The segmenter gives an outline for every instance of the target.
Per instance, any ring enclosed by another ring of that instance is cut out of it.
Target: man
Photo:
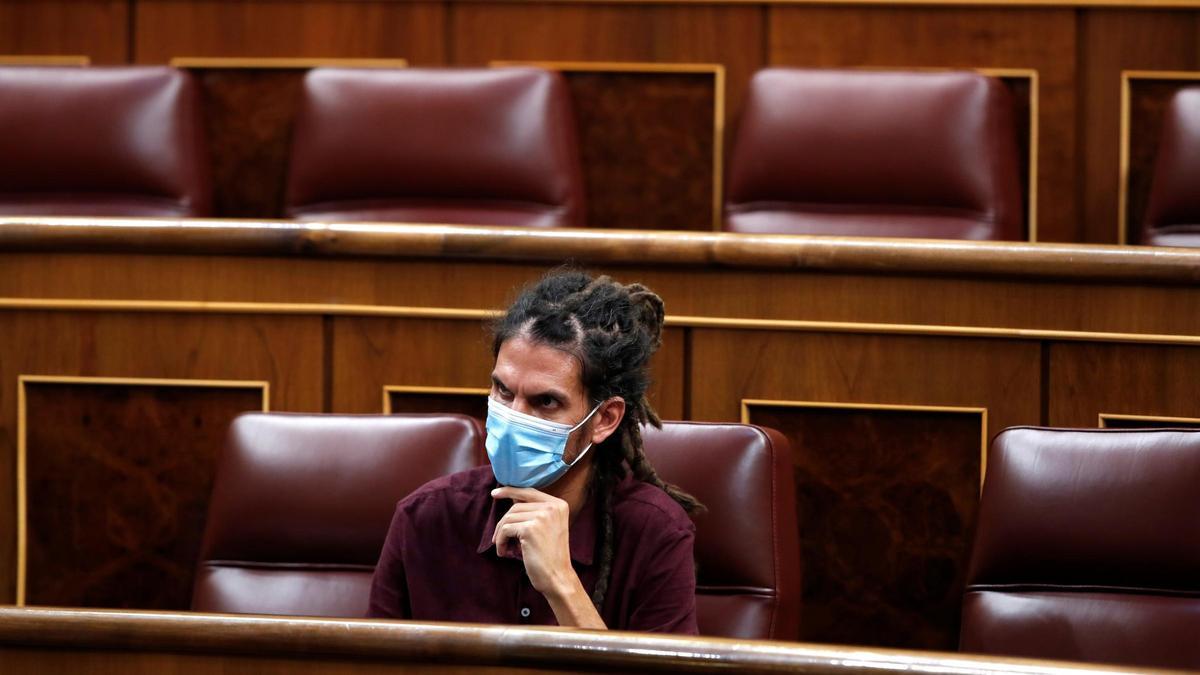
[[[399,503],[373,579],[369,616],[411,619],[560,625],[587,628],[696,633],[693,551],[694,527],[686,514],[703,509],[693,497],[659,479],[643,454],[640,424],[661,424],[646,400],[649,359],[660,345],[664,311],[661,299],[640,284],[623,285],[570,270],[554,272],[524,291],[494,327],[494,364],[487,425],[488,466],[431,481]]]

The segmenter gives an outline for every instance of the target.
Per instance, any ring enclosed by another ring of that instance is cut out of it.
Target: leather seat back
[[[210,177],[197,89],[189,73],[166,67],[15,67],[0,67],[0,199],[0,215],[190,217],[209,215],[211,204]]]
[[[998,240],[1023,239],[1023,212],[1012,100],[1002,82],[973,72],[926,72],[786,69],[774,68],[759,71],[752,80],[731,160],[726,199],[725,229],[736,232]]]
[[[194,587],[192,608],[198,611],[344,617],[365,616],[371,580],[397,501],[431,479],[479,465],[483,438],[476,420],[460,415],[393,415],[387,416],[256,413],[239,416],[231,426],[227,445],[219,463]]]
[[[1195,188],[1200,179],[1200,87],[1187,87],[1175,93],[1165,111],[1153,177],[1140,242],[1147,245],[1200,247],[1200,192]]]
[[[1194,669],[1200,667],[1200,510],[1200,430],[1081,430],[1020,427],[1003,431],[992,443],[965,593],[960,647],[965,651],[1028,657]]]
[[[418,222],[534,226],[575,226],[583,224],[583,189],[574,122],[566,86],[558,74],[532,68],[358,70],[321,68],[308,72],[294,135],[287,192],[287,215],[305,220]]]
[[[796,640],[799,633],[800,587],[799,540],[790,449],[785,437],[773,430],[748,425],[687,422],[668,422],[661,431],[648,427],[643,431],[646,456],[662,479],[695,495],[707,508],[707,513],[696,517],[697,607],[700,634],[735,638]]]

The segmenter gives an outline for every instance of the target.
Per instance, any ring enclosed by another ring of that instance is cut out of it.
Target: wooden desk
[[[723,640],[644,634],[498,626],[170,613],[0,608],[0,670],[32,674],[87,673],[226,673],[378,673],[441,672],[486,673],[561,672],[653,672],[822,673],[832,675],[864,673],[958,673],[963,675],[1020,672],[1028,675],[1142,672],[1148,671],[1057,662],[975,657],[957,654],[823,646],[792,643]]]
[[[664,418],[755,422],[779,428],[792,439],[799,493],[805,586],[803,640],[945,649],[956,644],[958,610],[987,437],[1011,425],[1197,424],[1200,408],[1200,251],[1114,247],[577,230],[534,231],[484,227],[309,225],[275,222],[6,219],[0,223],[0,490],[16,490],[27,513],[0,499],[0,594],[22,590],[31,604],[185,607],[214,460],[230,417],[245,409],[369,413],[428,410],[478,411],[491,363],[483,322],[520,286],[565,259],[648,285],[663,295],[668,313],[666,341],[655,361],[654,401]],[[27,560],[23,584],[16,562]]]

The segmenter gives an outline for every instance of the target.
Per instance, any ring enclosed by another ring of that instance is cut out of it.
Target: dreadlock
[[[493,326],[493,354],[497,356],[503,342],[518,335],[552,346],[563,348],[576,356],[582,365],[582,381],[592,406],[615,396],[624,399],[627,411],[615,432],[595,447],[591,494],[597,499],[602,538],[597,581],[591,599],[599,612],[602,608],[611,573],[614,543],[611,496],[616,485],[626,476],[626,465],[636,478],[665,490],[688,514],[700,513],[704,508],[693,496],[660,478],[644,454],[640,428],[646,423],[661,429],[661,421],[645,397],[649,382],[648,361],[661,344],[664,310],[662,299],[641,284],[622,285],[605,276],[593,278],[582,271],[567,268],[553,271],[524,290],[504,315]]]

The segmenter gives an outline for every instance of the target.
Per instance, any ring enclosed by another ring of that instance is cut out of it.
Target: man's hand
[[[602,629],[606,627],[587,594],[571,564],[569,542],[570,508],[566,501],[531,488],[500,487],[492,491],[493,499],[512,499],[514,504],[498,523],[492,538],[498,554],[504,557],[514,545],[519,545],[527,576],[534,588],[545,596],[560,625]]]
[[[572,578],[577,578],[571,564],[569,550],[569,535],[570,515],[568,502],[531,488],[502,487],[491,491],[494,499],[512,499],[514,504],[497,524],[493,538],[499,555],[504,556],[518,543],[528,577],[533,587],[544,595],[564,594]]]

